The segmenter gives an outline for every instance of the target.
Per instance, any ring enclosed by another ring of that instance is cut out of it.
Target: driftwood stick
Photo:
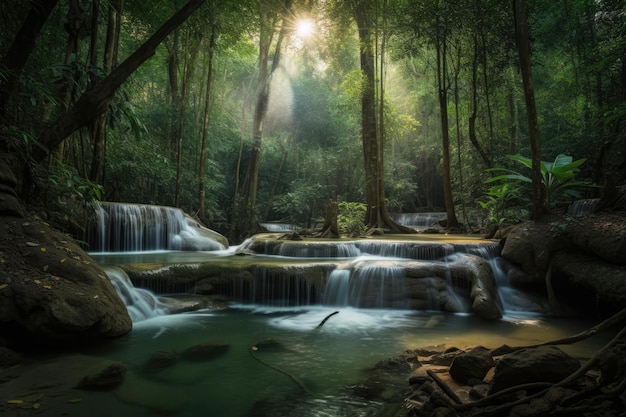
[[[286,376],[290,379],[306,393],[312,396],[314,395],[301,381],[291,374],[273,365],[266,362],[256,355],[257,346],[252,346],[249,350],[250,355],[256,360],[263,365],[280,373]]]
[[[452,390],[436,373],[431,370],[427,370],[427,373],[433,380],[444,392],[455,404],[462,404],[461,400]]]
[[[328,315],[320,322],[316,328],[318,329],[324,325],[329,318],[339,313],[339,311],[336,311]]]

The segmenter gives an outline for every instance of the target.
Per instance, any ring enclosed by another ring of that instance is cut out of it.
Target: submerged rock
[[[123,383],[127,369],[126,365],[122,363],[114,363],[97,373],[85,376],[79,382],[75,388],[87,390],[110,390],[115,388]]]
[[[212,342],[206,342],[195,345],[187,349],[182,353],[182,357],[188,360],[197,361],[202,361],[211,360],[224,354],[230,349],[230,345],[226,343]]]
[[[148,360],[143,366],[143,369],[148,372],[158,372],[171,366],[175,364],[178,358],[178,353],[173,350],[159,350],[152,354]]]

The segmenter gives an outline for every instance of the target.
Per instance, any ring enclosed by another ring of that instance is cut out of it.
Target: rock
[[[127,369],[126,365],[122,363],[115,363],[110,365],[101,371],[95,374],[88,375],[82,378],[75,388],[87,390],[110,390],[115,388],[123,383]]]
[[[491,381],[490,394],[497,392],[509,387],[522,384],[536,382],[558,382],[576,371],[580,366],[580,362],[576,359],[571,357],[558,348],[551,346],[524,349],[514,352],[500,359],[497,363],[495,367],[494,375]]]
[[[585,308],[589,311],[596,311],[599,307],[604,314],[610,315],[614,311],[620,310],[626,303],[626,265],[611,264],[594,257],[578,253],[560,252],[554,255],[552,285],[555,287],[556,296],[575,306],[580,310]],[[559,297],[560,293],[564,295]],[[560,292],[556,290],[560,288]]]
[[[20,355],[8,348],[0,346],[0,369],[7,368],[17,365],[21,362]]]
[[[210,342],[206,342],[195,345],[187,349],[182,353],[182,357],[188,360],[197,361],[202,361],[211,360],[226,353],[229,349],[231,345],[224,343]]]
[[[282,343],[276,340],[272,339],[264,339],[255,344],[255,346],[259,351],[264,352],[286,352],[290,350]]]
[[[502,249],[501,256],[507,260],[520,267],[523,271],[529,275],[529,281],[534,282],[543,283],[547,269],[550,263],[553,253],[566,247],[566,243],[560,234],[557,229],[546,223],[528,221],[511,228],[506,238]]]
[[[20,219],[0,217],[0,258],[5,256],[12,262],[0,262],[0,333],[6,336],[7,346],[19,348],[29,346],[35,343],[39,345],[74,345],[123,335],[131,330],[132,324],[126,308],[104,271],[77,245],[71,237],[51,227],[39,219],[33,217]]]
[[[564,237],[568,240],[575,246],[585,252],[595,256],[609,263],[620,265],[626,265],[626,228],[624,224],[626,221],[626,215],[622,213],[616,212],[610,215],[606,214],[596,214],[587,216],[575,217],[565,224],[564,233]]]
[[[144,364],[143,369],[148,372],[158,372],[171,366],[177,361],[178,355],[176,351],[172,350],[159,350],[152,354],[148,361]]]
[[[471,379],[482,380],[493,366],[494,362],[488,349],[481,347],[477,347],[455,357],[450,365],[449,372],[454,380],[462,384],[468,384]]]

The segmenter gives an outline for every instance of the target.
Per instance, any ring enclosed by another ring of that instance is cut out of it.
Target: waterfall
[[[316,303],[319,297],[317,288],[304,277],[297,274],[289,270],[274,270],[262,267],[256,267],[252,277],[242,276],[232,278],[233,284],[233,298],[235,302],[247,304],[281,307],[308,306]]]
[[[404,226],[420,228],[426,228],[435,225],[439,221],[446,218],[447,216],[445,212],[427,212],[423,213],[401,213],[393,215],[393,219]]]
[[[104,270],[112,283],[118,294],[126,306],[130,317],[133,322],[136,322],[167,314],[167,310],[154,294],[144,289],[134,287],[129,277],[121,268],[115,267],[105,267]]]
[[[403,309],[408,307],[408,300],[406,295],[404,267],[387,264],[383,262],[372,264],[361,259],[351,263],[345,268],[336,269],[330,273],[325,289],[324,304],[338,307],[347,306],[362,308],[398,308]]]
[[[594,198],[592,199],[583,199],[574,201],[571,205],[570,210],[573,216],[583,216],[591,214],[594,212],[599,202],[599,198]]]
[[[202,228],[184,214],[182,210],[176,208],[160,206],[103,202],[98,204],[95,209],[95,219],[86,225],[84,239],[87,243],[90,252],[128,252],[166,250],[193,250],[200,251],[221,250],[226,247],[218,240],[220,236],[215,232]]]

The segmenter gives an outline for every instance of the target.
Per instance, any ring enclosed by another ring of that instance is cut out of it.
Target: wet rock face
[[[494,393],[509,387],[526,383],[541,382],[557,382],[565,378],[576,371],[580,366],[580,362],[576,359],[571,357],[558,348],[553,346],[524,349],[512,353],[499,360],[496,365],[494,375],[491,381],[490,393]]]
[[[486,375],[489,370],[493,367],[494,363],[493,359],[488,349],[481,347],[477,347],[469,351],[461,354],[455,357],[449,369],[449,372],[453,379],[463,384],[466,384],[473,380],[482,380]]]
[[[579,312],[587,310],[596,316],[599,306],[601,315],[612,315],[626,303],[626,211],[597,213],[587,216],[568,218],[557,217],[546,222],[525,222],[514,227],[506,237],[501,256],[519,268],[514,281],[521,284],[545,287],[546,277],[550,277],[550,284],[554,291],[554,300],[569,305]],[[521,270],[526,275],[525,279],[520,274]]]
[[[52,228],[37,218],[12,218],[0,217],[0,331],[5,337],[6,346],[31,347],[43,345],[70,345],[123,335],[131,330],[132,324],[127,309],[104,272],[70,237]]]

